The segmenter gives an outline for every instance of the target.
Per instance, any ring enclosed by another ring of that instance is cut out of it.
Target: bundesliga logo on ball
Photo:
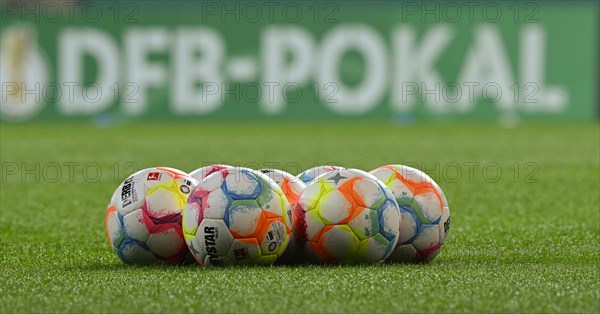
[[[128,177],[114,192],[106,213],[106,230],[110,244],[117,255],[123,262],[140,264],[159,263],[171,264],[184,262],[188,255],[188,251],[185,245],[181,228],[181,212],[192,189],[197,185],[197,181],[182,171],[172,168],[157,167],[142,170]]]

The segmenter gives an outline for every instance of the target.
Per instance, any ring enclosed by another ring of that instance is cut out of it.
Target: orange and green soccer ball
[[[391,191],[380,181],[375,177],[363,171],[355,169],[342,169],[326,173],[318,177],[304,189],[294,207],[295,223],[295,236],[304,253],[311,261],[338,264],[382,263],[392,252],[395,247],[399,237],[400,213],[398,205]]]
[[[404,165],[386,165],[371,171],[371,173],[385,183],[394,194],[400,207],[402,217],[400,239],[396,248],[389,258],[390,261],[415,263],[430,261],[439,254],[448,236],[450,225],[450,210],[445,196],[442,190],[435,181],[421,171]]]
[[[197,181],[181,171],[171,168],[157,167],[145,169],[135,173],[126,179],[114,192],[106,213],[106,230],[109,242],[117,255],[123,262],[138,264],[166,263],[170,264],[184,262],[189,255],[183,236],[181,228],[182,217],[181,212],[192,189],[197,185]]]
[[[306,186],[306,184],[300,179],[289,173],[278,169],[262,169],[258,170],[276,182],[281,188],[286,198],[290,204],[287,209],[287,213],[289,220],[288,224],[293,230],[296,224],[293,220],[292,209],[299,196]],[[294,232],[293,231],[286,250],[278,261],[278,263],[285,264],[292,264],[306,262],[306,260],[303,256],[301,251],[294,237]]]
[[[186,243],[196,260],[203,266],[216,266],[240,264],[258,264],[271,265],[284,253],[290,237],[291,228],[288,224],[287,211],[289,204],[280,187],[267,176],[257,171],[245,168],[228,168],[216,172],[204,178],[192,192],[184,209],[182,225]]]

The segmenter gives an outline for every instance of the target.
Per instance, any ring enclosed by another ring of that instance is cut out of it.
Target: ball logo
[[[180,187],[180,191],[185,194],[189,194],[190,192],[190,188],[186,185],[181,185]]]
[[[148,172],[147,180],[150,181],[156,181],[160,179],[160,173],[158,172],[150,172],[149,174]]]
[[[205,249],[209,260],[212,265],[220,265],[221,263],[218,258],[218,251],[216,246],[218,238],[218,227],[210,227],[206,226],[208,227],[204,227],[204,235]]]
[[[338,172],[336,174],[327,179],[334,182],[335,182],[336,185],[338,185],[340,181],[341,181],[348,178],[343,176]]]
[[[185,181],[184,179],[184,184],[180,186],[180,191],[185,194],[189,194],[191,191],[191,187],[192,183],[191,181],[186,179]]]
[[[135,189],[133,185],[134,181],[134,177],[132,176],[131,176],[124,181],[123,186],[121,190],[121,196],[122,206],[125,207],[131,204],[135,201],[137,201],[137,197],[135,191]]]
[[[17,25],[6,29],[1,33],[0,50],[0,72],[2,95],[0,102],[0,111],[2,119],[19,121],[26,120],[37,114],[43,107],[46,97],[42,97],[42,90],[47,89],[48,77],[48,64],[46,56],[37,46],[37,33],[33,28],[25,25]]]
[[[248,259],[249,255],[247,248],[244,247],[244,248],[237,249],[233,251],[236,260]]]

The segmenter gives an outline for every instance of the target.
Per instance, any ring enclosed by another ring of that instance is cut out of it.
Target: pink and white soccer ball
[[[438,255],[446,241],[450,226],[450,211],[447,200],[442,190],[436,182],[423,172],[417,169],[402,165],[386,165],[371,171],[373,175],[381,180],[393,193],[400,207],[401,215],[400,238],[396,248],[388,260],[396,262],[403,262],[414,263],[430,261]]]
[[[197,169],[191,172],[190,171],[190,176],[197,180],[199,182],[203,181],[205,178],[214,173],[217,172],[225,170],[244,169],[248,169],[250,168],[240,167],[235,167],[230,165],[222,164],[212,164],[214,165],[205,166]]]
[[[189,255],[183,236],[181,225],[182,217],[181,212],[187,201],[189,195],[198,182],[187,174],[177,169],[162,167],[156,167],[139,171],[128,177],[114,192],[106,213],[106,230],[109,242],[117,255],[123,262],[138,264],[165,263],[170,264],[183,262]]]

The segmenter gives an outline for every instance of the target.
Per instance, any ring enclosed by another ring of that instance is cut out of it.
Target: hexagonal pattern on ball
[[[289,219],[285,210],[290,206],[281,189],[275,182],[265,175],[254,170],[238,168],[215,172],[207,177],[193,190],[183,214],[183,224],[186,243],[199,263],[205,266],[211,266],[241,264],[271,264],[284,252],[291,232],[291,227],[286,223]]]
[[[417,263],[429,261],[439,254],[447,238],[450,225],[450,212],[447,200],[443,192],[437,183],[423,172],[417,169],[402,165],[388,165],[376,169],[371,172],[388,186],[393,193],[401,209],[401,225],[400,240],[395,250],[388,260],[392,261]]]
[[[197,181],[192,178],[185,173],[173,168],[157,167],[142,170],[135,173],[123,181],[115,191],[107,208],[106,221],[106,229],[108,240],[116,254],[123,262],[140,264],[155,263],[183,263],[190,254],[184,244],[181,223],[182,219],[181,212],[192,189],[197,185]]]
[[[299,197],[294,209],[294,214],[297,218],[295,234],[298,244],[313,262],[352,264],[359,263],[374,263],[381,262],[390,255],[398,240],[400,220],[399,208],[391,191],[375,177],[363,171],[356,169],[343,169],[331,171],[320,176],[306,187]]]

